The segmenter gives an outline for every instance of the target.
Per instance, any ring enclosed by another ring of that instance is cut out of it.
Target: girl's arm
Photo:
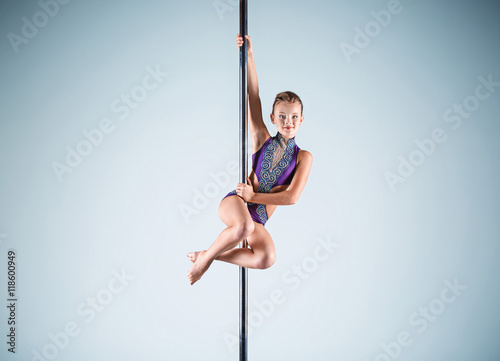
[[[286,190],[274,193],[254,193],[252,186],[248,184],[238,183],[236,191],[238,195],[242,197],[245,201],[259,204],[280,205],[292,205],[297,202],[306,184],[312,164],[312,154],[304,150],[300,150],[298,156],[297,163],[294,176],[289,186]]]
[[[257,152],[270,136],[270,135],[263,121],[261,102],[259,94],[259,89],[254,56],[251,38],[247,35],[244,37],[247,41],[247,75],[249,106],[249,125],[252,142],[253,153]],[[237,42],[238,47],[243,46],[243,39],[238,33]]]

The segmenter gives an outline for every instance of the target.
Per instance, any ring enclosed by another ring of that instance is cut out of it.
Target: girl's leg
[[[249,214],[247,207],[242,199],[238,196],[229,196],[221,201],[219,208],[219,215],[222,220],[228,227],[224,229],[211,246],[205,251],[199,253],[196,260],[188,272],[188,278],[192,284],[199,280],[209,267],[213,261],[217,257],[222,253],[235,247],[242,240],[248,237],[254,230],[255,226]]]
[[[220,254],[216,259],[222,261],[249,268],[260,269],[265,269],[270,267],[274,264],[276,257],[275,247],[272,239],[269,233],[261,223],[254,223],[255,227],[254,231],[247,239],[249,246],[250,244],[251,249],[246,248],[237,248],[229,250]]]
[[[220,254],[214,259],[217,260],[227,262],[248,268],[261,269],[265,269],[271,267],[274,263],[276,258],[275,253],[275,249],[273,241],[270,235],[261,223],[255,223],[255,230],[247,239],[251,249],[247,248],[234,248],[226,251]],[[196,261],[199,255],[206,251],[202,251],[200,252],[193,252],[188,255],[192,262]]]

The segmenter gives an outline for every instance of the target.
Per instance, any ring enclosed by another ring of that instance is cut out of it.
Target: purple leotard
[[[298,151],[301,149],[295,143],[295,138],[292,138],[287,141],[278,131],[276,136],[268,138],[261,148],[257,152],[252,155],[252,168],[258,179],[258,193],[268,193],[275,186],[290,184],[294,175]],[[252,219],[264,226],[268,219],[266,205],[248,202],[247,206]],[[238,195],[234,189],[223,198],[234,195]]]

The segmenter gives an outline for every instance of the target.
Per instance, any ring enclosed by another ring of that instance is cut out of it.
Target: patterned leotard
[[[295,138],[292,138],[287,141],[278,131],[276,136],[268,138],[261,148],[257,152],[252,155],[252,168],[258,179],[258,193],[269,193],[274,186],[290,184],[294,175],[298,151],[301,149],[295,144]],[[268,219],[267,209],[265,204],[259,204],[248,202],[247,204],[251,217],[254,221],[265,225]],[[234,195],[238,195],[234,189],[223,198]]]

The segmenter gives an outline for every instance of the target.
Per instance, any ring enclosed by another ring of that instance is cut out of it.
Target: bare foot
[[[199,255],[202,251],[197,251],[195,252],[191,252],[187,254],[188,258],[192,261],[191,262],[195,263]]]
[[[198,252],[196,260],[193,264],[189,270],[187,275],[191,285],[192,285],[202,277],[204,273],[208,270],[209,267],[212,262],[206,258],[206,251],[201,251],[199,252]]]

